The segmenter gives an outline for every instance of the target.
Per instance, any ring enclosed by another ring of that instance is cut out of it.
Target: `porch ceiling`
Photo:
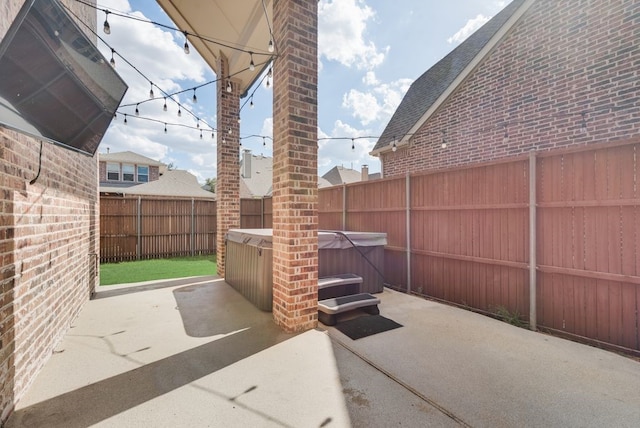
[[[191,46],[197,50],[219,78],[225,78],[218,69],[217,61],[221,54],[227,58],[229,65],[229,74],[235,83],[240,85],[240,93],[244,95],[269,64],[274,53],[269,52],[268,45],[271,38],[270,25],[272,18],[272,0],[197,0],[157,0],[158,3],[181,30],[189,33],[188,39]],[[247,52],[253,52],[254,72],[249,69],[251,55]]]

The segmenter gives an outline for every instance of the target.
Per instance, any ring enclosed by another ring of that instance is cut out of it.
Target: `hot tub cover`
[[[340,231],[318,231],[318,249],[347,249],[353,246],[343,235],[346,235],[357,247],[383,246],[387,244],[387,240],[386,233],[370,232]],[[263,229],[230,229],[227,234],[227,239],[230,241],[262,248],[272,248],[272,238],[273,230],[269,228]]]

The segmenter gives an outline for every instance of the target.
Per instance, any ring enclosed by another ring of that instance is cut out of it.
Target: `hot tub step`
[[[363,278],[357,275],[350,273],[345,274],[337,274],[320,278],[318,280],[318,300],[323,300],[361,293]]]
[[[340,313],[360,308],[364,309],[367,313],[374,314],[379,314],[379,310],[377,306],[380,303],[379,299],[367,293],[356,294],[318,301],[318,319],[325,325],[336,325],[336,315]]]

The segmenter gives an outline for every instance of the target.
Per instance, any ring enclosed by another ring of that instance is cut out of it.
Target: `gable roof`
[[[271,195],[272,191],[273,171],[273,158],[261,155],[253,155],[250,151],[245,150],[240,161],[240,176],[241,186],[240,190],[241,196],[249,198],[266,196]],[[250,159],[249,171],[245,171],[245,161]]]
[[[125,152],[107,153],[99,153],[99,161],[112,162],[137,164],[153,166],[163,166],[166,164],[147,157],[130,151],[123,151]]]
[[[321,177],[325,179],[332,185],[346,184],[361,181],[361,172],[341,166],[335,166]]]
[[[384,151],[391,149],[390,145],[395,139],[398,145],[407,144],[413,133],[417,131],[426,121],[429,117],[448,97],[523,14],[533,2],[533,0],[513,0],[512,2],[447,55],[413,82],[370,154],[377,155]]]
[[[211,199],[215,199],[215,194],[206,190],[202,189],[194,175],[185,170],[169,170],[157,180],[124,188],[113,186],[100,186],[100,192],[105,193],[114,193],[132,195],[164,196],[169,197],[193,197]]]

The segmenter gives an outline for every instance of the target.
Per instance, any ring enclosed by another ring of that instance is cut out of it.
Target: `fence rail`
[[[539,328],[640,354],[640,177],[639,140],[613,145],[591,146],[480,165],[319,189],[319,229],[386,232],[388,241],[385,251],[384,271],[386,282],[395,288],[485,312],[495,312],[499,309],[519,314]],[[135,198],[101,197],[101,261],[110,261],[157,257],[167,255],[213,253],[215,249],[215,202],[186,200],[173,203]],[[266,199],[241,200],[241,227],[272,227],[272,200]]]

